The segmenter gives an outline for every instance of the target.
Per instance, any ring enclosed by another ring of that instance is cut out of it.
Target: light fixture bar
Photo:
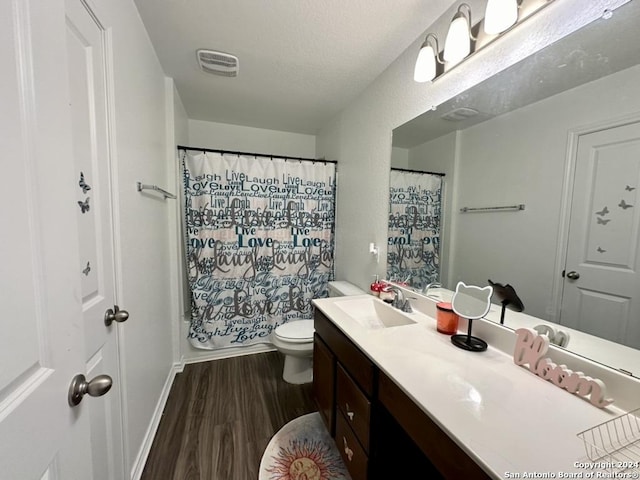
[[[421,45],[414,69],[414,80],[419,83],[429,82],[449,71],[464,60],[502,36],[506,32],[518,25],[556,0],[487,0],[485,17],[474,26],[471,19],[471,7],[466,3],[462,3],[458,6],[449,26],[441,59],[437,37],[429,32]],[[472,32],[485,32],[476,38]],[[445,68],[438,68],[437,63],[443,64]]]

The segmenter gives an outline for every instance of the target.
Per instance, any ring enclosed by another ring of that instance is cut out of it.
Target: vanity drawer
[[[371,361],[345,336],[320,310],[316,309],[314,317],[314,324],[315,332],[319,335],[336,357],[338,362],[341,363],[358,385],[368,396],[372,396],[374,380],[374,367]]]
[[[339,364],[337,370],[337,389],[336,398],[337,406],[352,429],[358,438],[364,450],[369,453],[369,431],[371,407],[371,403],[349,375]]]
[[[343,414],[339,411],[336,415],[336,433],[335,440],[337,447],[350,474],[353,480],[367,480],[368,460],[367,455],[360,445]]]

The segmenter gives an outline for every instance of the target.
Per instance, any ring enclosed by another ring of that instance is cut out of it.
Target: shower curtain
[[[408,282],[412,287],[422,288],[431,282],[438,280],[439,272],[442,175],[396,169],[390,169],[390,191],[388,237],[387,278],[400,282]]]
[[[183,167],[187,266],[191,297],[191,320],[189,339],[193,346],[204,349],[215,349],[268,343],[270,334],[277,326],[290,320],[312,317],[311,299],[328,296],[327,284],[333,277],[335,182],[335,164],[279,158],[208,152],[182,151]]]

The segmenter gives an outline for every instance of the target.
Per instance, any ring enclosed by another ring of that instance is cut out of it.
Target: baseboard
[[[184,361],[173,363],[162,390],[150,423],[135,461],[131,470],[131,480],[140,480],[158,428],[176,374],[181,372],[184,368]]]
[[[187,357],[183,356],[182,359],[184,364],[190,364],[235,357],[240,356],[274,351],[277,349],[270,344],[259,344],[246,347],[228,348],[210,351],[200,350],[193,352],[193,357]]]

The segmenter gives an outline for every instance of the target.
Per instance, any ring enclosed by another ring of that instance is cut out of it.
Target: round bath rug
[[[259,480],[351,480],[346,468],[334,442],[327,431],[319,413],[315,412],[294,419],[281,428],[272,438],[266,448],[261,460],[259,475]]]

